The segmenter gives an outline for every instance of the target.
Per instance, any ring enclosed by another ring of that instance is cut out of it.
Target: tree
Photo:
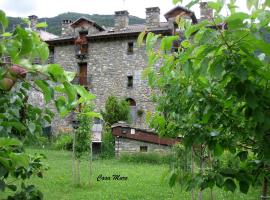
[[[101,148],[101,157],[106,158],[110,158],[114,156],[115,150],[115,141],[111,131],[111,125],[120,121],[124,121],[129,122],[130,120],[130,108],[128,102],[124,100],[118,100],[118,98],[114,96],[109,96],[105,104],[105,110],[101,112],[105,124],[103,128],[102,139],[103,140]]]
[[[270,5],[269,1],[258,1],[246,0],[247,5],[250,10],[250,14],[236,11],[235,1],[233,0],[226,4],[221,0],[213,2],[208,2],[208,6],[216,11],[213,18],[193,24],[180,19],[178,24],[180,30],[184,30],[185,39],[181,40],[181,45],[176,53],[171,53],[172,42],[180,37],[176,36],[162,37],[159,49],[156,51],[154,47],[161,36],[148,33],[146,39],[146,46],[149,62],[144,74],[148,79],[149,85],[160,92],[155,93],[157,106],[156,113],[150,122],[151,126],[157,130],[159,134],[173,137],[181,135],[183,139],[183,144],[188,148],[200,145],[208,150],[211,155],[212,169],[198,172],[195,177],[190,179],[190,188],[198,187],[202,190],[216,186],[234,192],[238,184],[241,192],[247,193],[250,186],[259,183],[263,184],[262,199],[266,198],[268,184],[270,176],[270,125],[270,88],[269,84],[270,74],[269,58],[270,54],[270,45],[266,40],[270,32],[269,24],[270,16],[269,9]],[[232,169],[227,166],[220,165],[222,155],[225,151],[241,161],[240,169]],[[221,9],[225,6],[230,13],[225,17],[220,14]],[[153,70],[157,62],[161,63],[161,68],[157,71]],[[141,33],[137,42],[142,43],[145,33]],[[188,5],[192,5],[199,1],[193,1]]]
[[[104,120],[107,125],[110,126],[119,121],[126,121],[126,122],[130,121],[130,110],[128,102],[124,100],[118,100],[117,97],[113,96],[109,96],[105,104],[105,110],[102,112],[101,113]]]
[[[77,116],[77,121],[78,119],[79,125],[77,129],[76,129],[74,133],[73,146],[73,156],[74,158],[73,163],[74,161],[73,166],[74,180],[76,185],[80,185],[80,163],[83,155],[87,152],[89,152],[89,185],[91,185],[92,167],[92,135],[91,130],[92,126],[93,116],[99,117],[99,115],[93,114],[92,111],[92,106],[89,104],[85,104],[80,106],[81,111],[80,112]]]
[[[49,54],[49,51],[46,43],[42,42],[38,34],[29,29],[25,29],[18,25],[13,32],[5,32],[5,29],[9,24],[4,12],[0,10],[0,22],[1,26],[0,35],[0,105],[0,193],[4,192],[9,189],[11,191],[7,198],[10,199],[43,199],[42,193],[33,185],[26,185],[25,180],[30,178],[34,175],[42,177],[42,172],[45,168],[42,161],[43,156],[37,155],[33,156],[25,153],[22,141],[27,137],[33,140],[37,135],[42,134],[42,126],[44,121],[51,123],[53,115],[51,111],[37,107],[28,102],[28,93],[33,90],[37,90],[43,94],[46,104],[53,102],[59,114],[63,117],[80,104],[93,100],[95,97],[81,86],[77,85],[73,85],[69,82],[74,79],[75,74],[70,72],[64,71],[58,64],[45,64]],[[32,64],[35,59],[41,59],[41,65]],[[95,112],[84,113],[89,116],[96,116]],[[41,23],[36,27],[43,27],[45,23]],[[12,182],[19,182],[18,187]],[[80,98],[76,97],[80,94]],[[55,94],[57,91],[57,98]]]

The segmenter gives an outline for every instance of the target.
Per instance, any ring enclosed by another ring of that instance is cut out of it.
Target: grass
[[[75,187],[72,183],[72,160],[71,153],[66,151],[61,151],[38,149],[28,149],[28,152],[33,153],[44,153],[47,157],[46,163],[47,162],[50,168],[49,170],[44,173],[44,179],[34,178],[29,182],[36,184],[39,189],[44,193],[45,200],[89,200],[107,200],[105,199],[114,200],[162,200],[171,199],[190,200],[191,196],[190,192],[186,192],[178,187],[172,188],[169,187],[167,180],[162,180],[162,175],[167,171],[168,167],[165,165],[141,164],[127,163],[120,162],[117,160],[95,160],[93,163],[93,173],[92,186],[90,189],[87,183],[88,183],[88,164],[86,160],[82,162],[81,170],[82,186],[80,187]],[[229,192],[222,191],[216,188],[214,192],[215,199],[220,200],[250,200],[259,199],[260,193],[259,189],[251,189],[250,194],[246,195],[242,194],[238,191],[233,194]],[[104,176],[111,176],[115,174],[128,177],[128,180],[118,181],[114,180],[106,181],[97,181],[97,177],[101,174]],[[210,199],[208,190],[204,191],[204,199]]]

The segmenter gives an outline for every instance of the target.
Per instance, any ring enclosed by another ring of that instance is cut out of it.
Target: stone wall
[[[118,155],[124,153],[135,153],[140,152],[140,146],[147,146],[147,152],[155,152],[164,153],[168,153],[171,151],[171,147],[169,146],[161,145],[150,143],[145,142],[141,141],[133,140],[126,138],[117,138],[116,136],[115,141],[115,154]]]
[[[132,38],[130,39],[103,41],[90,41],[88,45],[88,53],[87,58],[82,61],[87,63],[87,75],[92,77],[91,86],[91,92],[96,96],[95,103],[96,111],[99,111],[103,109],[107,98],[111,95],[126,99],[131,98],[135,100],[137,109],[143,109],[145,114],[147,111],[154,111],[154,106],[151,100],[151,90],[147,85],[147,81],[142,79],[141,74],[147,63],[147,56],[144,48],[136,48],[136,38]],[[63,46],[59,46],[55,47],[55,62],[63,66],[65,70],[78,72],[78,61],[75,57],[74,45],[67,45]],[[143,117],[137,119],[133,124],[142,128],[146,127],[144,118],[144,114]],[[134,42],[134,46],[133,55],[127,52],[129,42]],[[127,87],[128,76],[133,75],[133,87],[131,88]]]

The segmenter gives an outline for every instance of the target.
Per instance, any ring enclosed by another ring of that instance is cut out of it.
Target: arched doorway
[[[137,118],[137,111],[136,102],[135,100],[131,98],[127,98],[126,100],[129,104],[130,108],[130,112],[132,123],[135,123]]]

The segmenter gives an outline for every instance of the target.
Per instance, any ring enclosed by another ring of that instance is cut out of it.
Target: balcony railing
[[[82,60],[82,59],[86,59],[88,52],[88,44],[82,44],[80,45],[75,45],[75,54],[76,58]]]
[[[92,76],[81,76],[77,75],[77,77],[76,75],[72,82],[73,84],[77,84],[85,86],[90,86],[92,82]]]

